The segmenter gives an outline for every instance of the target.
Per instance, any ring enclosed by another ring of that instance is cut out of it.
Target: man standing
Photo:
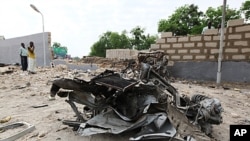
[[[31,41],[29,46],[28,49],[28,72],[32,74],[36,73],[35,72],[36,62],[35,58],[36,60],[35,51],[35,47],[33,42]]]
[[[200,34],[204,34],[204,32],[208,29],[214,29],[213,25],[212,27],[212,22],[210,21],[208,21],[207,26],[203,28],[202,33]]]
[[[21,62],[22,70],[25,71],[26,71],[28,66],[27,59],[27,49],[25,48],[25,44],[23,43],[21,43],[20,52]]]

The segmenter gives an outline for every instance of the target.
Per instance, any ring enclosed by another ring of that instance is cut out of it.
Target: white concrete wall
[[[43,33],[39,33],[35,34],[19,37],[9,39],[1,40],[0,41],[0,63],[12,64],[16,63],[20,63],[20,60],[19,49],[21,45],[20,45],[22,42],[25,43],[26,47],[28,47],[30,41],[33,41],[35,46],[36,60],[37,66],[43,66],[44,64],[44,57],[43,38]],[[51,36],[50,32],[45,32],[45,47],[46,61],[46,65],[48,66],[52,60],[51,51],[50,46],[51,48]]]

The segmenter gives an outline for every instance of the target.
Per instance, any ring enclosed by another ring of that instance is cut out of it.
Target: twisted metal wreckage
[[[164,139],[184,141],[185,140],[199,141],[210,140],[209,136],[212,131],[212,124],[218,124],[222,123],[222,114],[223,109],[219,100],[214,98],[210,98],[199,94],[194,95],[190,98],[185,95],[181,96],[173,86],[169,83],[168,78],[169,75],[165,67],[168,61],[165,54],[161,52],[153,52],[149,53],[139,53],[137,62],[131,62],[125,70],[120,73],[115,71],[107,70],[94,77],[89,81],[78,79],[67,79],[63,78],[53,81],[51,89],[51,97],[59,96],[69,98],[65,101],[71,106],[77,117],[76,121],[65,120],[63,123],[70,126],[82,136],[86,136],[103,133],[119,134],[132,131],[135,133],[129,140],[158,139],[164,138]],[[81,113],[77,108],[75,103],[85,105]],[[60,88],[71,90],[72,91],[59,91]],[[133,75],[130,75],[132,71]]]

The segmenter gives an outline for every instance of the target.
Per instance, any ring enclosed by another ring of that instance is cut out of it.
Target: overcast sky
[[[38,33],[42,33],[42,20],[41,15],[33,10],[30,6],[31,3],[36,6],[44,15],[45,28],[45,32],[51,32],[52,43],[54,42],[58,42],[62,45],[68,47],[68,52],[72,57],[77,56],[81,57],[89,54],[90,48],[94,42],[98,41],[100,36],[107,31],[117,32],[120,33],[124,30],[130,31],[134,27],[139,26],[145,28],[145,32],[151,35],[158,34],[157,29],[158,23],[160,19],[167,19],[177,8],[186,4],[193,4],[198,5],[199,9],[204,12],[209,7],[217,7],[223,5],[223,0],[0,0],[0,36],[3,35],[6,39]],[[239,9],[241,5],[245,0],[226,0],[230,8]]]

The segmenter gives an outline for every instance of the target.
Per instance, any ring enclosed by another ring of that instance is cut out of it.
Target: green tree
[[[61,47],[61,44],[57,42],[54,42],[52,46],[53,47]]]
[[[138,27],[133,28],[130,33],[132,34],[132,38],[130,39],[131,41],[132,46],[134,46],[134,48],[138,50],[142,50],[149,49],[151,44],[155,43],[155,41],[157,37],[155,36],[150,36],[149,34],[147,35],[144,34],[145,30],[146,29],[139,27],[141,26],[136,26]]]
[[[158,37],[156,36],[158,35],[152,36],[148,34],[143,42],[142,48],[141,48],[137,50],[142,50],[149,49],[151,45],[152,43],[153,45]]]
[[[247,0],[242,4],[241,9],[242,13],[243,13],[246,20],[250,20],[250,0]]]
[[[217,25],[221,23],[222,13],[222,7],[219,7],[215,8],[209,7],[206,11],[205,16],[203,22],[204,20],[204,26],[206,26],[207,22],[206,24],[207,20],[208,20],[212,21],[212,25],[215,27],[217,27]],[[241,18],[240,11],[240,10],[233,9],[229,8],[229,6],[226,7],[225,22],[225,27],[228,20],[238,19]]]
[[[100,36],[99,40],[92,45],[91,48],[90,56],[96,56],[105,57],[106,55],[106,50],[109,49],[132,49],[133,45],[136,49],[140,50],[149,49],[151,44],[155,43],[157,36],[144,35],[144,33],[145,29],[141,28],[138,26],[134,28],[130,31],[131,37],[130,39],[128,35],[127,36],[127,31],[125,30],[120,34],[119,34],[116,32],[114,32],[108,31]]]
[[[222,12],[222,8],[220,7],[215,8],[209,7],[204,14],[204,12],[198,10],[198,6],[192,4],[190,5],[185,5],[178,8],[177,9],[167,20],[165,19],[160,20],[158,24],[158,32],[172,32],[176,35],[198,34],[200,34],[203,28],[203,27],[207,26],[207,22],[208,20],[212,21],[214,27],[217,27],[218,24],[221,23]],[[240,11],[241,10],[232,9],[227,6],[226,9],[225,23],[229,20],[241,18]]]
[[[134,28],[129,32],[132,34],[131,42],[133,47],[134,45],[135,49],[141,50],[140,49],[142,48],[143,40],[145,40],[145,36],[143,35],[145,30],[145,29],[142,28],[138,26]]]
[[[101,36],[100,37],[99,41],[98,41],[91,47],[91,51],[89,55],[92,56],[96,56],[105,57],[106,55],[106,50],[109,49],[116,49],[120,48],[124,49],[127,48],[131,48],[131,46],[129,38],[126,34],[126,32],[123,32],[121,35],[116,32],[107,31],[106,33],[105,33]]]
[[[201,19],[203,15],[203,12],[198,10],[198,6],[192,4],[190,5],[185,5],[178,8],[175,11],[167,20],[163,19],[159,21],[158,26],[158,32],[172,32],[176,35],[182,35],[193,34],[197,34],[195,33],[199,31],[193,30],[190,29],[200,29],[202,24]]]
[[[96,41],[98,42],[95,42],[91,48],[91,51],[89,55],[92,56],[96,56],[105,57],[106,51],[105,53],[106,49],[104,48],[105,44],[104,44],[100,41]]]

